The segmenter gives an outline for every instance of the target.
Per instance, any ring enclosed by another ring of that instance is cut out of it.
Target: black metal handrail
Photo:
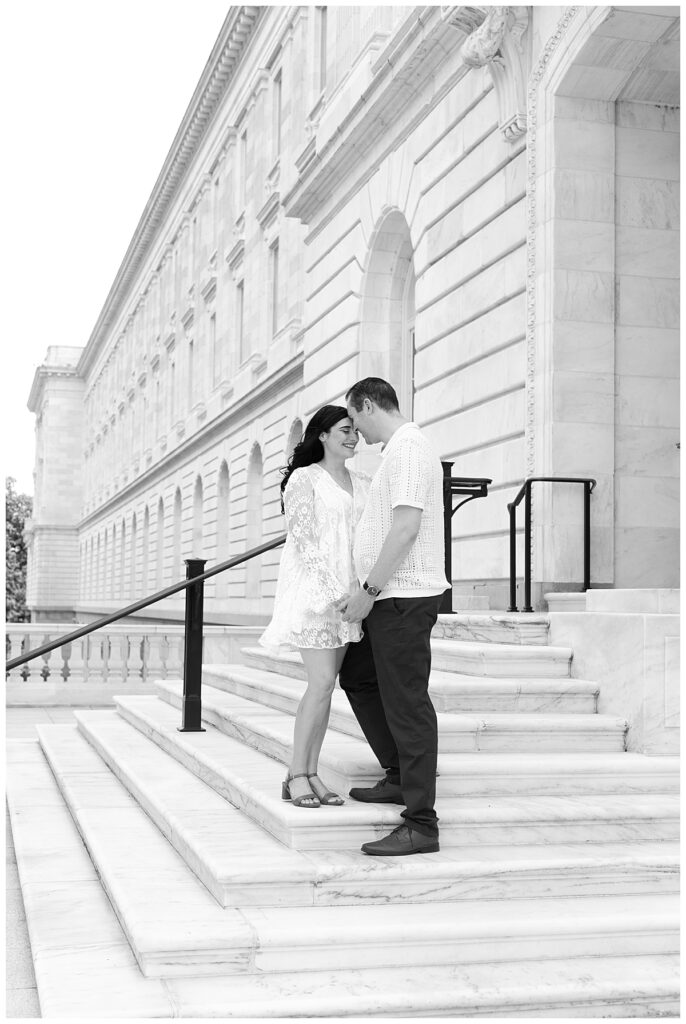
[[[7,662],[5,668],[10,670],[33,659],[71,642],[157,602],[204,581],[219,573],[236,566],[252,558],[282,545],[287,538],[284,533],[273,540],[223,562],[200,574],[181,581],[108,615],[101,618],[42,646]],[[187,565],[192,560],[185,560]]]
[[[532,485],[539,482],[558,483],[578,483],[584,485],[584,592],[590,588],[590,496],[596,484],[596,480],[591,478],[565,477],[556,476],[552,477],[531,477],[526,479],[514,500],[507,505],[510,521],[510,604],[508,611],[517,613],[516,594],[516,508],[525,498],[524,578],[524,603],[523,612],[532,612],[531,599],[531,493]]]
[[[442,614],[453,614],[452,599],[452,539],[451,520],[456,511],[468,502],[477,498],[488,497],[488,485],[493,481],[489,478],[453,477],[451,473],[453,462],[442,460],[443,474],[444,532],[445,558],[445,571],[447,580],[451,585],[449,589],[444,592],[440,608]],[[467,496],[453,508],[451,498],[454,494]]]
[[[6,672],[13,669],[184,590],[186,591],[183,682],[182,726],[180,731],[203,731],[201,724],[201,693],[204,581],[218,574],[282,545],[287,537],[283,535],[203,571],[206,561],[202,559],[185,559],[186,579],[139,600],[113,613],[109,614],[28,652],[6,662]],[[445,560],[447,579],[451,581],[451,519],[457,509],[471,499],[486,496],[490,478],[453,478],[450,473],[453,462],[444,462],[443,498],[444,502],[444,520],[446,541]],[[444,593],[442,612],[452,612],[452,589]],[[466,494],[466,499],[452,509],[452,494]]]

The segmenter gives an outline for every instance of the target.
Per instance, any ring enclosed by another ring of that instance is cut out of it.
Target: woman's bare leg
[[[334,672],[334,677],[328,700],[328,705],[325,717],[320,721],[318,730],[313,737],[308,759],[308,773],[312,774],[317,772],[318,762],[321,749],[328,725],[330,713],[331,701],[331,697],[337,676],[343,661],[348,645],[335,649]]]
[[[342,647],[333,649],[300,649],[307,676],[307,688],[297,709],[294,730],[293,753],[290,771],[291,775],[316,772],[319,754],[329,719],[331,697],[335,682],[346,648]],[[298,779],[291,783],[291,794],[296,797],[307,793],[311,788],[306,779]]]

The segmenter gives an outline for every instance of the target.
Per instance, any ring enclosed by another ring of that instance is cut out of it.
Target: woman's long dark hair
[[[300,441],[295,447],[286,467],[283,471],[283,479],[280,486],[281,492],[281,510],[284,514],[284,491],[291,474],[295,469],[307,466],[321,461],[324,456],[324,448],[319,438],[321,434],[330,431],[334,425],[343,419],[349,417],[346,407],[331,405],[326,405],[317,411],[310,420]]]

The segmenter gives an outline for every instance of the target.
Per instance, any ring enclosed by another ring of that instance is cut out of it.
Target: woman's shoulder
[[[309,471],[311,467],[307,466],[295,468],[290,474],[285,489],[293,488],[301,488],[304,486],[312,485],[312,477]]]

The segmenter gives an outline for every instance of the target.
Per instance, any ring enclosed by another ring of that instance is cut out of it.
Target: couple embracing
[[[292,759],[281,796],[302,809],[344,804],[343,798],[329,791],[317,774],[319,755],[328,723],[332,693],[337,676],[370,747],[386,775],[372,788],[352,788],[349,796],[361,802],[402,804],[404,823],[382,839],[361,845],[368,855],[395,856],[438,851],[438,819],[434,810],[437,754],[437,720],[428,690],[431,659],[430,636],[445,589],[442,465],[415,423],[402,417],[394,388],[381,378],[368,377],[352,386],[346,394],[347,407],[327,405],[314,414],[288,463],[281,486],[288,535],[280,566],[273,618],[260,641],[264,646],[298,648],[307,672],[307,688],[296,713]],[[381,465],[372,478],[346,468],[361,435],[368,444],[383,442]]]

